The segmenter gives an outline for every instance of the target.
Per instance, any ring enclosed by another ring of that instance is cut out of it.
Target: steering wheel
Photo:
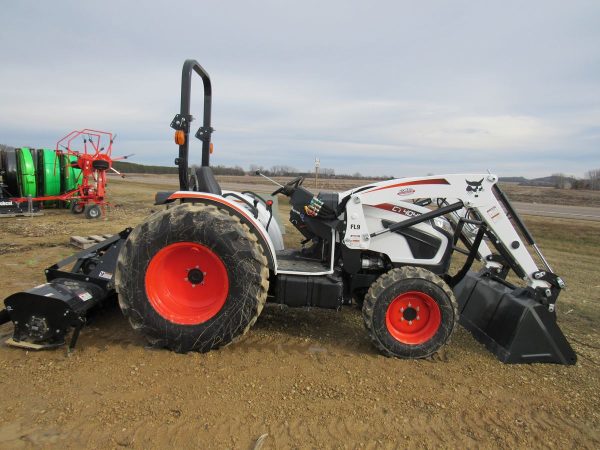
[[[295,189],[303,183],[304,179],[304,177],[300,176],[298,176],[273,192],[271,195],[274,196],[278,194],[282,193],[289,196],[293,191]]]

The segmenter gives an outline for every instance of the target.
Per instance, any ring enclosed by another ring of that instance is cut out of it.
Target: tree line
[[[558,189],[592,190],[600,190],[600,169],[594,169],[586,172],[584,178],[579,179],[574,177],[568,176],[563,173],[557,173],[552,175],[553,183],[554,187]]]
[[[240,166],[231,167],[222,165],[211,166],[215,175],[232,175],[236,176],[253,175],[258,171],[270,177],[287,176],[297,176],[312,177],[316,174],[311,171],[300,171],[292,166],[282,165],[275,165],[267,169],[261,165],[251,164],[248,171]],[[584,178],[578,178],[560,173],[556,173],[548,178],[548,185],[561,189],[600,190],[600,168],[587,171]],[[178,168],[174,166],[147,165],[122,161],[116,161],[112,163],[116,170],[126,173],[169,174],[178,174]],[[358,172],[350,174],[336,174],[334,169],[322,167],[319,171],[319,178],[382,180],[395,178],[392,176],[365,176]],[[13,150],[11,146],[0,144],[0,150]]]
[[[275,176],[294,176],[315,177],[315,171],[300,171],[294,167],[283,165],[275,165],[270,168],[266,168],[260,165],[251,164],[249,168],[248,174],[252,175],[259,171],[265,175],[272,177]],[[393,176],[366,176],[356,172],[352,174],[336,174],[335,169],[331,168],[320,167],[318,170],[318,174],[319,178],[338,179],[359,179],[378,180],[393,179]]]

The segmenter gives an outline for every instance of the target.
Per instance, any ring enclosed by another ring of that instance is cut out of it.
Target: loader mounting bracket
[[[557,300],[561,290],[565,287],[565,283],[560,277],[553,273],[548,271],[538,271],[533,274],[533,277],[537,280],[547,281],[550,285],[550,288],[536,288],[534,292],[536,299],[541,303],[547,306],[552,313],[555,307],[554,306]]]
[[[502,255],[498,254],[490,254],[485,258],[487,261],[499,263],[502,267],[501,269],[497,268],[495,276],[504,280],[508,275],[510,269],[510,265],[509,265],[507,260]]]

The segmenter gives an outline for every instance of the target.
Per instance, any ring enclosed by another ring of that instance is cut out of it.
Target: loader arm
[[[416,217],[406,218],[397,225],[402,227],[404,222],[413,225],[447,214],[456,225],[461,219],[469,221],[467,215],[475,215],[487,228],[488,242],[493,245],[510,268],[533,289],[539,288],[548,289],[553,285],[550,281],[540,278],[540,270],[528,250],[527,246],[511,222],[505,210],[512,214],[512,218],[520,225],[521,231],[530,245],[535,245],[533,239],[508,202],[505,196],[498,196],[497,176],[486,174],[454,174],[431,177],[398,179],[375,184],[371,188],[355,193],[350,192],[343,193],[340,197],[350,196],[347,202],[347,218],[344,244],[350,248],[368,250],[382,234],[394,231],[393,227],[373,229],[368,228],[363,206],[375,206],[397,202],[415,201],[422,198],[443,199],[444,207]],[[492,252],[486,242],[482,240],[477,249],[479,257],[489,269],[499,269],[500,265],[497,259],[491,257]],[[475,237],[462,233],[466,240],[472,243]]]

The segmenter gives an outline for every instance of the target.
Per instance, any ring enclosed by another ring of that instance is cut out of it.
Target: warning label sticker
[[[92,296],[91,294],[87,292],[83,292],[78,295],[79,297],[82,301],[86,301],[92,298]]]
[[[360,243],[360,235],[350,235],[350,241],[352,245],[359,245]]]
[[[493,206],[493,207],[487,210],[487,212],[493,222],[496,222],[501,219],[501,215],[497,207],[495,206]]]

